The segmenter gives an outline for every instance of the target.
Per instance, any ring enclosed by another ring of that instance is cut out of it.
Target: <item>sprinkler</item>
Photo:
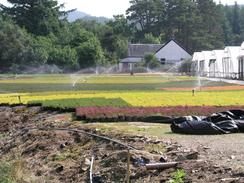
[[[22,96],[18,95],[19,104],[23,103],[21,101],[21,97]]]

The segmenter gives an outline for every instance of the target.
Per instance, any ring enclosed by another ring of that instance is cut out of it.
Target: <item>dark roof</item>
[[[122,59],[120,63],[138,63],[142,61],[142,58],[140,57],[127,57],[129,58]]]
[[[144,57],[145,55],[145,54],[149,53],[153,53],[155,54],[158,50],[164,46],[164,44],[129,44],[128,51],[128,57]]]

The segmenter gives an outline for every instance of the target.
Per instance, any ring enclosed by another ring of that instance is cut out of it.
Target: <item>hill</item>
[[[105,23],[110,20],[109,18],[105,17],[98,17],[90,15],[84,12],[78,11],[72,11],[74,12],[70,12],[68,15],[68,20],[69,22],[73,22],[79,19],[89,20],[93,20],[99,23]]]

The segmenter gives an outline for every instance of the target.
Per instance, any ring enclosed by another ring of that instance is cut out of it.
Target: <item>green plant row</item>
[[[29,105],[34,104],[42,104],[43,107],[58,108],[62,109],[69,108],[84,107],[88,106],[101,107],[105,106],[122,107],[126,107],[130,106],[130,105],[120,98],[109,98],[111,99],[103,98],[81,98],[79,99],[68,99],[52,100],[34,101],[32,101],[28,103]]]

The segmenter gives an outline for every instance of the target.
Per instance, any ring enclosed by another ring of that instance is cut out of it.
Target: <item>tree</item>
[[[48,58],[49,60],[49,55],[50,51],[53,47],[53,40],[50,39],[52,38],[40,36],[36,37],[33,36],[32,41],[29,48],[28,49],[25,54],[25,60],[30,62],[30,65],[35,66],[37,66],[47,64]]]
[[[154,36],[150,33],[144,35],[144,39],[142,39],[142,43],[149,44],[160,44],[160,42],[161,42],[159,37],[156,37]]]
[[[201,20],[196,4],[191,1],[187,0],[166,0],[166,5],[167,3],[166,9],[165,32],[165,34],[166,40],[173,39],[171,38],[178,40],[185,48],[191,52],[191,50],[192,52],[194,47],[193,45],[195,40],[194,39],[195,35],[198,36],[198,26],[201,25],[197,23]]]
[[[165,2],[160,0],[132,0],[130,1],[131,5],[130,8],[126,11],[128,20],[131,21],[134,26],[138,31],[137,34],[139,33],[139,37],[143,37],[145,33],[151,33],[156,36],[160,35],[161,33],[161,26],[164,21],[165,6]]]
[[[159,67],[160,65],[160,63],[158,59],[156,58],[154,54],[146,54],[144,57],[144,66],[148,68],[149,69],[154,69]]]
[[[187,73],[188,75],[191,71],[192,65],[192,61],[191,60],[187,60],[183,62],[180,66],[178,72],[183,73]]]
[[[197,0],[197,6],[199,13],[201,17],[200,28],[202,32],[200,35],[205,37],[206,38],[203,43],[202,45],[202,49],[219,49],[224,47],[224,40],[223,31],[221,23],[221,14],[219,13],[217,5],[211,0]]]
[[[236,1],[233,9],[232,27],[234,35],[235,34],[240,34],[240,10],[238,5]]]
[[[26,32],[16,25],[14,25],[12,21],[9,19],[5,17],[0,16],[0,66],[1,70],[9,70],[10,67],[14,65],[14,68],[16,68],[16,65],[23,65],[26,61],[25,59],[24,61],[26,51],[27,51],[30,46],[31,40],[31,39]]]
[[[219,4],[218,7],[218,11],[220,15],[221,19],[221,23],[220,21],[223,30],[223,34],[224,44],[227,45],[232,45],[233,40],[232,37],[233,37],[231,24],[228,18],[229,14],[229,8],[228,6],[224,6],[221,4]]]
[[[70,44],[72,48],[76,49],[77,54],[78,58],[78,62],[81,68],[90,67],[98,65],[103,65],[104,63],[104,54],[101,47],[99,40],[94,35],[94,34],[83,29],[78,30],[80,31],[74,33],[73,39],[72,39]]]
[[[129,22],[124,15],[116,15],[115,17],[114,15],[114,20],[109,21],[107,24],[109,26],[113,29],[114,34],[124,37],[125,37],[129,40],[132,40],[135,33],[135,29],[133,27]]]
[[[242,40],[243,42],[244,38],[244,8],[243,6],[240,10],[240,40]]]
[[[60,25],[61,24],[60,19],[63,15],[64,17],[64,12],[61,12],[60,9],[63,6],[58,6],[58,2],[54,0],[9,0],[7,1],[13,5],[9,7],[4,7],[4,11],[10,16],[11,16],[16,23],[21,27],[24,27],[27,31],[36,35],[45,35],[43,36],[59,31]]]
[[[49,54],[49,58],[48,59],[47,64],[53,65],[53,64],[58,66],[62,68],[66,68],[68,70],[74,70],[79,68],[78,60],[78,56],[76,50],[71,48],[70,46],[61,47],[59,46],[54,47],[56,48],[52,48]]]

